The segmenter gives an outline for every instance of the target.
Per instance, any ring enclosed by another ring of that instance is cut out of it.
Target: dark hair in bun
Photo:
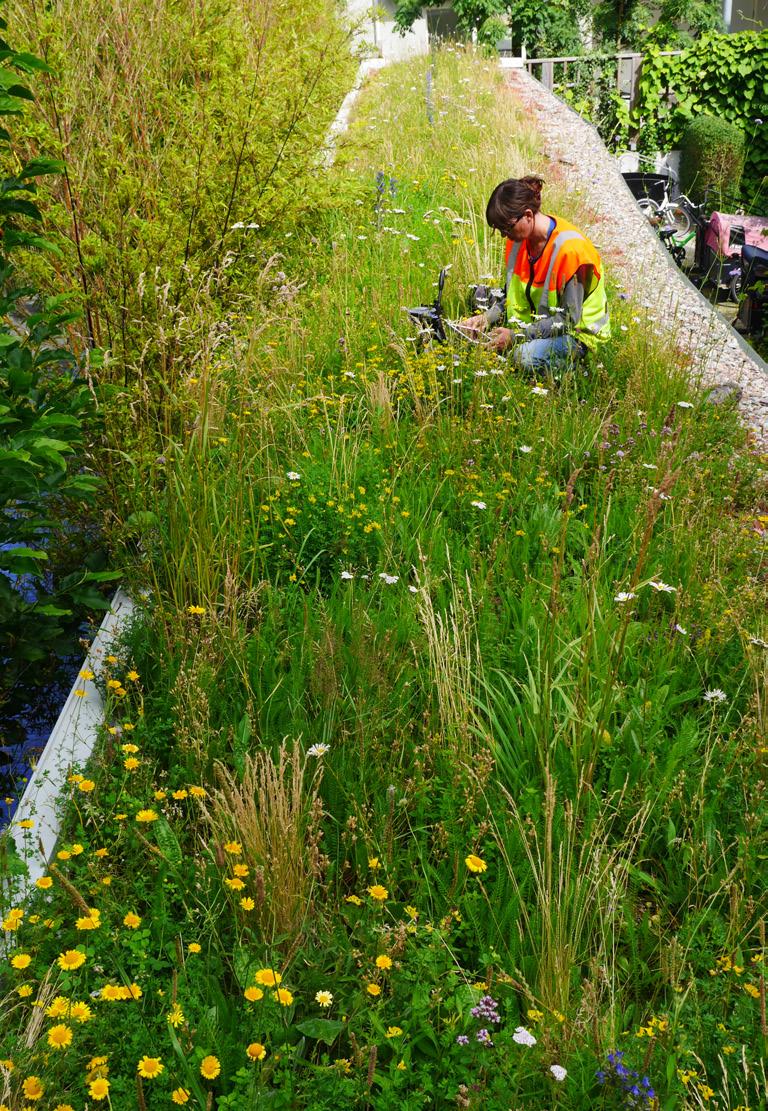
[[[541,196],[544,179],[535,175],[528,175],[519,179],[507,179],[495,187],[487,204],[486,213],[487,223],[492,227],[502,231],[528,208],[535,214],[539,212],[541,207]]]

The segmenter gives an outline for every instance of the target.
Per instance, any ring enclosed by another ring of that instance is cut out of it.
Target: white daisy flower
[[[310,756],[320,758],[324,756],[330,749],[330,745],[323,743],[316,743],[307,750],[307,755]]]
[[[486,509],[487,507],[486,503],[482,501],[476,500],[471,502],[472,506],[482,510]]]
[[[677,589],[674,587],[661,581],[651,580],[648,585],[658,592],[669,593],[675,593]]]
[[[291,471],[286,472],[286,477],[291,481],[300,481],[301,475],[297,472]]]
[[[615,596],[614,601],[618,603],[624,603],[631,600],[635,599],[637,595],[633,592],[620,592]]]
[[[727,701],[727,694],[721,689],[715,688],[706,691],[703,696],[704,700],[708,702],[714,702],[721,703]]]
[[[527,454],[533,451],[531,446],[524,444],[520,445],[518,450],[522,453]]]

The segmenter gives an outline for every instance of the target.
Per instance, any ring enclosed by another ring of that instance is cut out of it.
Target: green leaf
[[[297,1030],[308,1037],[323,1042],[330,1047],[337,1038],[345,1026],[342,1022],[335,1020],[315,1018],[296,1025]]]

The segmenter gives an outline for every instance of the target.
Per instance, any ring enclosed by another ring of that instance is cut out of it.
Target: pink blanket
[[[716,253],[724,257],[740,253],[740,245],[730,244],[731,229],[734,224],[744,228],[746,243],[768,251],[768,217],[734,215],[713,211],[705,235],[705,242]]]

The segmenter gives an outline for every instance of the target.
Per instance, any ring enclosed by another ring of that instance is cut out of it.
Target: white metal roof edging
[[[73,685],[27,785],[9,827],[18,852],[28,869],[28,875],[21,878],[20,889],[12,894],[17,902],[24,900],[35,881],[44,875],[61,832],[62,800],[72,768],[84,766],[92,754],[104,719],[104,703],[94,680],[78,677]],[[121,630],[134,611],[134,603],[121,587],[117,589],[80,671],[89,670],[98,675]],[[34,823],[31,829],[22,828],[19,823],[29,819]],[[85,690],[85,696],[76,695],[77,690]]]

